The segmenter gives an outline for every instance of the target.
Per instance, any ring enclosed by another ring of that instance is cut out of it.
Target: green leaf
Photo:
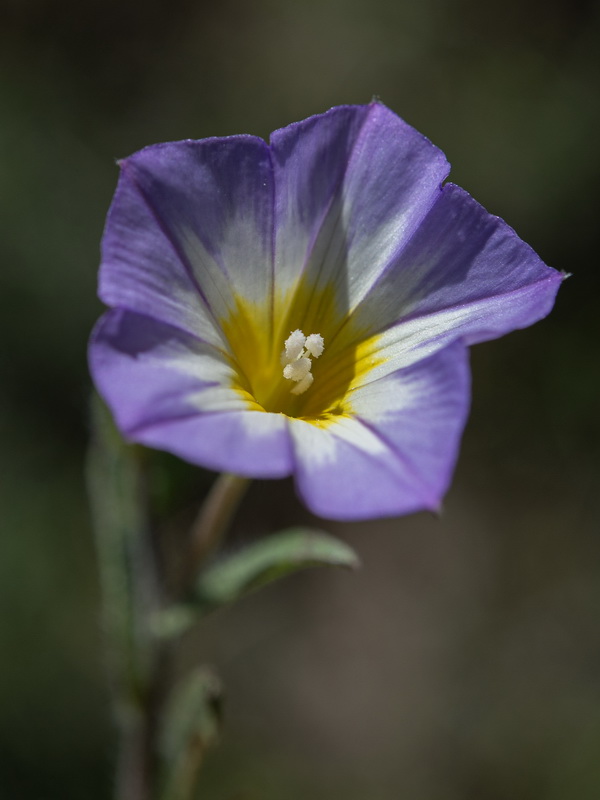
[[[160,800],[186,800],[194,796],[198,775],[208,749],[216,745],[220,736],[222,725],[222,707],[223,695],[221,682],[214,672],[207,667],[199,667],[185,677],[172,693],[166,709],[160,745],[163,769],[163,789]]]
[[[203,606],[216,607],[233,602],[251,592],[286,575],[309,567],[320,566],[335,566],[356,569],[359,565],[359,558],[347,544],[324,532],[307,528],[296,527],[286,530],[258,541],[239,552],[215,563],[202,573],[196,585],[197,598]]]
[[[87,479],[99,565],[102,594],[104,626],[108,641],[113,673],[119,691],[130,696],[140,693],[151,668],[152,646],[147,618],[154,587],[149,584],[153,579],[149,563],[148,548],[148,523],[141,449],[125,443],[117,430],[107,409],[95,393],[91,403],[92,435],[87,461]]]
[[[360,563],[357,555],[347,544],[322,531],[296,526],[260,540],[233,555],[229,555],[210,565],[201,573],[196,583],[194,596],[189,604],[173,606],[160,614],[155,620],[155,632],[161,637],[170,637],[179,635],[212,610],[234,602],[257,589],[291,573],[314,566],[331,566],[357,569]]]

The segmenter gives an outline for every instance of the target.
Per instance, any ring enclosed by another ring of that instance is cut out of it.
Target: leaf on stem
[[[224,557],[210,565],[201,573],[196,582],[194,596],[190,604],[173,606],[161,614],[156,621],[156,633],[166,637],[179,635],[212,610],[234,602],[254,591],[284,576],[310,567],[321,566],[332,566],[356,569],[360,564],[358,556],[346,543],[322,531],[301,527],[294,527],[262,539],[231,555]]]
[[[222,725],[222,685],[217,675],[209,667],[199,667],[185,677],[172,693],[165,714],[165,720],[160,745],[163,768],[163,789],[160,800],[190,800],[194,797],[199,773],[207,750],[216,745],[219,739]]]
[[[151,666],[152,650],[146,612],[151,606],[154,584],[148,556],[148,524],[144,493],[140,448],[126,444],[118,432],[108,411],[99,396],[93,395],[91,409],[92,435],[87,461],[87,477],[99,565],[103,604],[103,614],[113,674],[118,692],[130,696],[141,692]]]
[[[286,575],[309,567],[322,566],[336,566],[356,569],[360,565],[357,555],[347,544],[324,532],[312,529],[298,527],[286,530],[258,541],[239,552],[215,563],[201,574],[196,586],[197,597],[204,606],[216,607],[233,602],[253,591]]]

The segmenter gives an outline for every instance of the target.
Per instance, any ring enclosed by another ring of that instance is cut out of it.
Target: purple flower
[[[159,144],[144,149],[121,162],[121,175],[104,233],[99,296],[111,308],[100,320],[91,339],[90,360],[94,380],[127,439],[169,451],[195,464],[258,478],[278,478],[293,474],[301,497],[315,514],[334,519],[361,519],[437,508],[450,481],[469,404],[468,346],[529,325],[549,313],[563,275],[545,265],[505,222],[489,214],[462,189],[444,181],[450,168],[442,152],[380,103],[338,108],[272,133],[270,143],[249,135]]]

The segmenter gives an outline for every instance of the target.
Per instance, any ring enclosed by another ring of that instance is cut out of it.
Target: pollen
[[[292,332],[284,344],[285,349],[286,363],[288,363],[301,357],[307,340],[302,331],[298,329]]]
[[[283,368],[283,377],[296,383],[290,390],[292,394],[299,395],[304,393],[313,383],[312,364],[311,358],[317,358],[324,352],[324,338],[319,334],[311,334],[306,337],[301,330],[297,329],[291,333],[284,343],[284,349],[281,355],[281,361]]]
[[[306,338],[305,347],[309,354],[316,358],[317,358],[323,353],[324,347],[324,342],[323,337],[319,334],[311,334]]]

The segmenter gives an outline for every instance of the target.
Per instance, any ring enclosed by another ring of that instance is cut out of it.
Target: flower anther
[[[281,360],[284,365],[283,374],[284,378],[296,382],[296,386],[291,389],[291,393],[297,395],[303,394],[313,383],[314,377],[311,371],[312,363],[310,356],[317,358],[323,353],[324,347],[323,337],[319,334],[311,334],[306,338],[302,331],[298,329],[293,331],[285,342]]]

